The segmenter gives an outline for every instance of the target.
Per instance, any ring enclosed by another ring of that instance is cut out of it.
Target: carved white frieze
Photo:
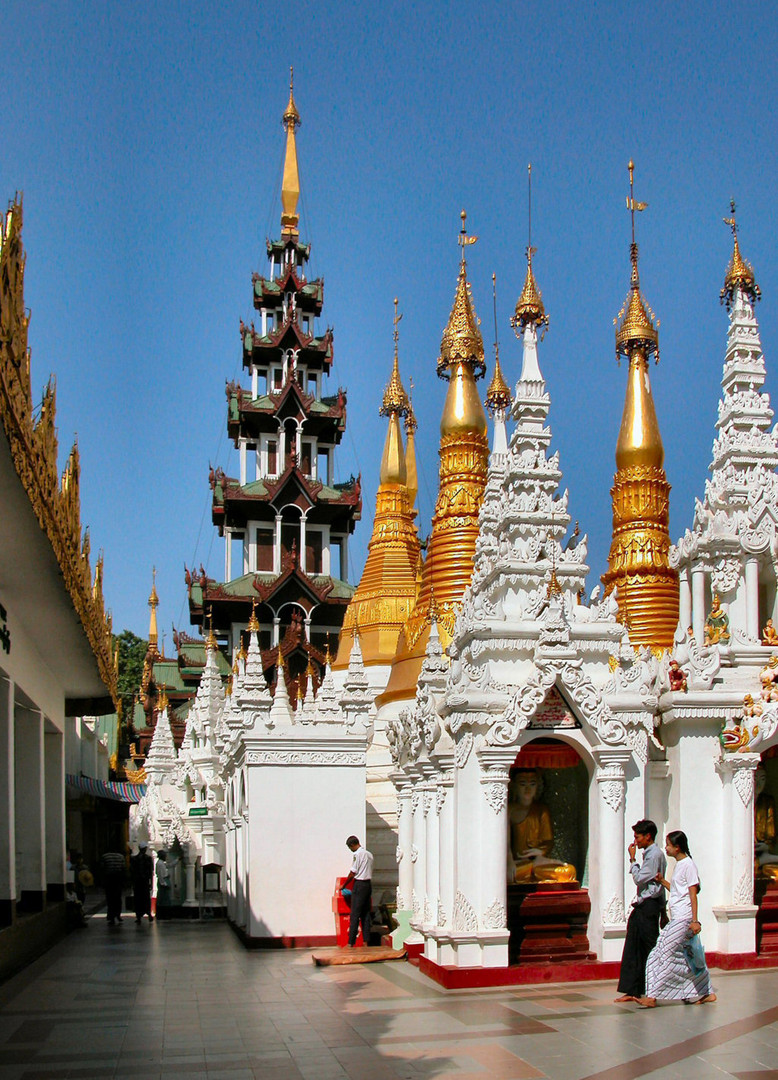
[[[499,781],[482,781],[482,786],[487,802],[497,816],[507,807],[507,784]]]
[[[399,865],[403,858],[404,852],[400,845],[397,844],[395,854],[396,863]]]
[[[364,751],[337,751],[331,752],[301,749],[293,751],[247,751],[245,762],[250,765],[343,765],[364,766],[366,762],[366,755]]]
[[[412,863],[416,863],[419,855],[419,848],[415,845],[411,845],[411,859]]]
[[[455,745],[454,754],[456,769],[462,769],[465,765],[468,759],[473,746],[474,736],[472,732],[468,731],[462,735]]]
[[[753,769],[749,768],[736,768],[733,773],[733,780],[734,786],[743,803],[746,807],[750,806],[753,800],[755,785],[755,774]]]

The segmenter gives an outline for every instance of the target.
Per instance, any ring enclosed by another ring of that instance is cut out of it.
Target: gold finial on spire
[[[209,651],[216,651],[218,648],[218,644],[214,633],[213,624],[213,618],[212,609],[209,608],[208,616],[209,630],[206,642],[206,649]]]
[[[156,567],[153,567],[153,576],[152,589],[148,600],[148,604],[151,610],[149,629],[149,645],[157,646],[158,640],[156,609],[159,604],[159,600],[155,586],[156,574]]]
[[[649,203],[634,200],[634,163],[631,159],[628,164],[630,194],[627,198],[626,205],[631,215],[631,243],[630,247],[631,271],[630,291],[614,323],[617,327],[616,336],[616,357],[618,362],[621,356],[629,357],[635,349],[641,349],[647,358],[653,354],[657,363],[659,359],[658,330],[659,322],[641,294],[638,267],[638,246],[635,240],[635,213],[644,211]]]
[[[538,250],[532,246],[531,235],[531,212],[532,208],[531,193],[531,173],[532,167],[530,162],[528,166],[528,244],[526,249],[527,269],[523,288],[510,321],[518,338],[521,338],[526,327],[531,324],[540,329],[542,337],[549,324],[549,318],[545,311],[541,293],[536,282],[532,266],[532,257]]]
[[[250,619],[247,625],[247,629],[249,633],[255,633],[259,632],[260,628],[256,612],[257,606],[257,599],[252,599],[252,610]]]
[[[727,268],[724,285],[720,293],[720,301],[726,304],[728,312],[730,310],[737,290],[739,289],[749,297],[752,304],[761,298],[761,291],[759,286],[756,282],[753,268],[750,263],[742,258],[739,247],[738,234],[738,226],[736,220],[736,204],[733,197],[730,202],[731,217],[723,219],[724,223],[730,226],[733,234],[733,253]]]
[[[499,347],[497,325],[496,287],[496,274],[492,273],[493,289],[494,322],[495,336],[494,346],[495,354],[495,371],[489,387],[485,401],[487,408],[492,416],[499,410],[506,410],[512,402],[511,392],[504,379],[501,371],[499,357]]]
[[[462,225],[458,238],[458,243],[462,250],[457,286],[454,301],[447,325],[442,336],[440,355],[437,364],[437,373],[440,377],[448,379],[452,371],[458,363],[465,363],[470,366],[475,378],[481,377],[485,370],[483,341],[478,326],[478,320],[473,309],[471,293],[466,272],[465,248],[478,240],[477,236],[468,236],[466,229],[466,212],[462,210],[461,215]]]
[[[282,121],[286,131],[286,148],[281,191],[282,207],[281,223],[282,227],[282,237],[286,239],[296,239],[299,235],[297,205],[300,193],[299,173],[298,169],[295,132],[302,122],[293,97],[293,68],[290,68],[290,96]]]
[[[166,691],[166,687],[162,686],[159,690],[157,710],[161,713],[168,709],[169,701]]]
[[[283,670],[284,665],[283,657],[280,642],[278,648],[278,657],[277,664],[279,671]]]
[[[394,356],[393,367],[390,379],[385,389],[381,406],[379,410],[379,415],[388,416],[394,414],[398,416],[407,416],[409,405],[408,397],[400,379],[399,370],[398,350],[399,332],[398,327],[403,315],[398,313],[398,299],[394,298],[393,336],[394,346]]]

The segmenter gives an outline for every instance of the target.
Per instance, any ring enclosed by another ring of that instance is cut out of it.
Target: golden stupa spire
[[[490,383],[485,401],[487,408],[493,417],[498,411],[510,408],[512,400],[511,392],[502,375],[499,358],[499,347],[497,327],[496,292],[496,274],[492,273],[495,334],[494,348],[495,352],[495,368],[493,377]]]
[[[155,585],[156,575],[156,567],[153,567],[152,576],[153,574],[152,589],[148,601],[150,609],[149,638],[149,645],[157,646],[158,642],[158,635],[156,609],[159,604],[159,600]]]
[[[286,133],[286,145],[281,194],[282,204],[282,237],[296,239],[299,235],[299,217],[297,206],[300,193],[300,187],[296,146],[296,128],[300,126],[301,120],[293,97],[293,69],[290,67],[290,88],[289,101],[282,118]]]
[[[510,321],[516,333],[517,337],[521,338],[527,326],[532,325],[537,329],[543,328],[541,338],[549,323],[549,318],[546,313],[541,294],[535,279],[532,264],[532,257],[538,250],[532,246],[531,235],[531,214],[532,210],[531,193],[531,173],[532,167],[530,162],[528,166],[528,242],[526,250],[527,264],[527,269],[523,288]]]
[[[634,163],[628,164],[630,187],[627,208],[631,212],[632,227],[630,292],[616,321],[616,358],[627,357],[629,365],[625,403],[616,451],[617,470],[611,491],[613,507],[613,535],[609,558],[609,569],[602,579],[607,593],[616,587],[621,621],[629,623],[631,643],[666,649],[671,647],[678,619],[679,601],[677,572],[669,566],[669,486],[663,467],[664,452],[649,381],[649,357],[659,355],[658,326],[640,291],[638,268],[638,248],[635,239],[635,213],[644,210],[648,204],[634,200]]]
[[[759,286],[756,282],[753,268],[750,263],[742,258],[739,247],[735,200],[731,199],[730,203],[731,217],[723,219],[725,223],[731,227],[733,238],[733,253],[727,268],[724,285],[720,295],[721,302],[726,304],[728,312],[730,310],[738,289],[748,296],[752,304],[761,298],[761,291]]]
[[[439,633],[444,647],[450,642],[461,598],[472,576],[479,513],[486,483],[489,453],[486,416],[474,380],[484,371],[484,350],[467,279],[464,249],[477,239],[466,234],[464,210],[459,240],[462,252],[454,302],[441,344],[438,374],[450,380],[441,421],[439,492],[432,523],[432,530],[422,571],[420,591],[413,610],[400,636],[388,684],[378,703],[414,697],[429,634],[428,615],[433,594],[436,608]]]
[[[378,414],[388,417],[389,423],[381,464],[373,532],[368,548],[368,556],[360,582],[347,608],[334,668],[348,667],[352,645],[358,626],[364,664],[389,663],[394,655],[398,636],[416,598],[416,569],[419,553],[419,541],[413,521],[414,515],[407,485],[406,455],[403,448],[400,417],[409,415],[410,403],[399,374],[398,344],[400,315],[395,297],[393,326],[394,355],[392,372]],[[415,483],[415,456],[412,470]]]
[[[219,648],[213,627],[213,618],[212,611],[209,609],[208,617],[209,629],[208,635],[206,641],[206,647],[207,651],[215,651]]]
[[[247,626],[247,630],[250,634],[259,632],[260,626],[257,616],[257,599],[252,599],[252,607],[251,616]]]

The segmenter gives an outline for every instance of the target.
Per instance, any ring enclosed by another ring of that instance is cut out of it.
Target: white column
[[[193,844],[187,844],[184,848],[185,874],[185,893],[184,906],[189,907],[198,906],[198,901],[196,896],[195,877],[197,854]]]
[[[0,831],[0,927],[12,923],[17,892],[15,851],[16,847],[14,763],[15,758],[14,735],[14,682],[4,675],[0,675],[0,822],[4,823]]]
[[[757,557],[751,556],[746,559],[745,568],[746,602],[746,631],[749,636],[760,640],[759,609],[759,570]]]
[[[692,612],[691,591],[688,566],[684,565],[679,569],[679,620],[682,631],[685,633],[690,625],[692,625]]]
[[[696,641],[701,645],[704,640],[704,626],[706,618],[705,603],[705,581],[704,570],[699,566],[693,566],[691,571],[692,589],[692,624]]]
[[[56,730],[44,732],[45,804],[45,873],[48,892],[52,899],[64,899],[65,867],[65,786],[64,735]]]
[[[276,616],[273,619],[272,644],[274,648],[279,645],[280,637],[280,617]]]
[[[419,776],[413,785],[411,798],[412,820],[412,834],[411,859],[413,870],[413,884],[411,896],[412,904],[411,926],[415,932],[406,940],[413,944],[419,944],[424,940],[419,932],[423,921],[425,891],[426,886],[425,832],[423,779]]]
[[[398,868],[397,907],[398,911],[412,911],[413,865],[411,857],[411,850],[413,842],[413,812],[411,803],[412,791],[408,778],[401,774],[395,774],[393,779],[397,792],[398,838],[397,852]]]
[[[712,907],[718,926],[720,951],[728,953],[753,953],[755,949],[755,918],[758,908],[753,904],[754,881],[754,813],[755,771],[761,761],[757,753],[732,753],[722,757],[715,765],[722,779],[725,829],[728,836],[722,850],[723,888],[724,904]]]
[[[439,813],[437,807],[437,777],[431,777],[424,795],[426,864],[425,899],[423,918],[424,931],[427,932],[437,924],[437,915],[439,900],[439,856],[440,852]]]
[[[279,574],[281,570],[281,546],[282,542],[281,535],[281,529],[282,519],[280,513],[276,515],[275,524],[274,546],[273,571],[275,574]]]
[[[600,883],[601,915],[603,930],[603,960],[619,959],[626,927],[625,888],[626,833],[625,825],[626,787],[625,765],[631,758],[631,750],[603,748],[593,752],[599,765],[595,777],[598,786],[599,848],[597,855],[597,871]]]
[[[45,889],[45,808],[43,740],[43,716],[39,710],[17,706],[15,708],[15,750],[16,856],[18,890],[22,900],[27,899],[34,910],[42,906]]]
[[[508,967],[507,891],[506,866],[508,842],[508,787],[510,766],[515,758],[515,747],[507,749],[485,748],[477,752],[481,768],[480,781],[483,798],[480,809],[480,850],[476,856],[480,869],[480,912],[479,919],[483,967]]]
[[[330,525],[324,525],[322,548],[322,571],[323,575],[329,576],[331,572],[330,543]]]
[[[246,474],[247,470],[246,461],[246,456],[247,452],[246,447],[246,440],[241,438],[239,447],[240,463],[240,485],[246,485]]]
[[[303,573],[308,573],[307,564],[306,537],[306,520],[305,515],[301,515],[300,524],[299,562],[300,567]]]
[[[232,580],[232,554],[231,550],[232,534],[232,530],[228,527],[224,529],[225,551],[225,581],[228,582]]]

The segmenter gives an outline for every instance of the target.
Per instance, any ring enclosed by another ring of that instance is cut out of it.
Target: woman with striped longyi
[[[665,845],[666,854],[677,862],[670,882],[657,874],[657,880],[669,891],[670,921],[660,934],[656,945],[649,955],[646,968],[646,996],[639,999],[640,1006],[654,1008],[658,1001],[684,1001],[702,1004],[717,1001],[712,989],[709,973],[697,941],[696,955],[692,954],[690,944],[701,931],[697,907],[700,884],[697,868],[690,855],[686,834],[680,830],[668,832]]]

